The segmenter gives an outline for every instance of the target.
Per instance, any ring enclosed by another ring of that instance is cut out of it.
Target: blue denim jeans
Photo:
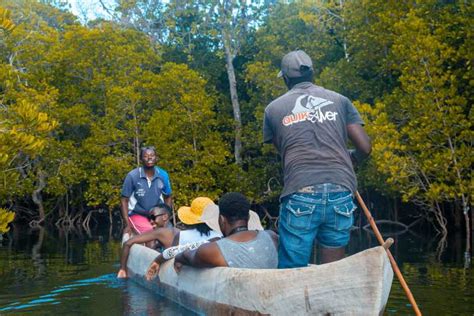
[[[353,224],[353,212],[356,208],[350,191],[342,192],[330,192],[296,193],[290,195],[283,198],[280,208],[279,227],[279,268],[303,267],[309,263],[314,241],[317,240],[322,247],[329,248],[339,248],[347,245],[350,237],[350,229]]]

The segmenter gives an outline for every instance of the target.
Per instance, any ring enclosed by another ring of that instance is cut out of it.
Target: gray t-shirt
[[[266,108],[264,113],[263,134],[265,143],[274,143],[282,158],[284,177],[284,186],[281,198],[293,193],[306,186],[323,183],[332,183],[341,185],[355,192],[357,185],[357,181],[346,145],[348,140],[346,125],[352,124],[364,124],[357,110],[347,98],[337,93],[315,85],[309,82],[303,82],[296,85],[289,91],[269,104]]]
[[[240,242],[234,241],[228,238],[224,238],[217,241],[216,242],[222,255],[229,267],[238,268],[267,269],[276,269],[278,266],[278,252],[272,237],[268,231],[257,231],[256,237],[252,240],[245,242]]]

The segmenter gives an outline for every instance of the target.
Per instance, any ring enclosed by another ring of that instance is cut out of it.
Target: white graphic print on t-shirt
[[[282,123],[285,127],[290,125],[308,120],[315,124],[317,122],[322,123],[327,120],[336,120],[337,112],[329,111],[322,112],[323,108],[328,105],[333,104],[333,102],[322,98],[316,97],[306,94],[304,94],[297,98],[295,102],[295,106],[292,111],[292,114],[288,115],[283,118]]]

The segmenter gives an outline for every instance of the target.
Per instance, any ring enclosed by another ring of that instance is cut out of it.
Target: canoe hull
[[[173,261],[166,262],[160,270],[159,279],[148,282],[143,278],[147,269],[158,253],[154,250],[135,244],[131,250],[128,265],[130,277],[145,286],[191,310],[209,315],[231,314],[236,315],[258,315],[263,314],[284,315],[379,315],[383,313],[389,294],[394,274],[385,251],[382,247],[375,247],[333,263],[302,268],[277,270],[273,269],[263,270],[226,268],[198,269],[184,266],[178,275],[173,268]]]

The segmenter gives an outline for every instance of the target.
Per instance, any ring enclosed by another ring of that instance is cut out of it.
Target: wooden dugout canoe
[[[147,282],[144,277],[150,264],[158,254],[155,250],[139,245],[134,245],[131,250],[128,262],[129,275],[131,279],[193,311],[209,315],[258,315],[262,314],[283,315],[382,315],[388,298],[393,278],[393,272],[387,255],[383,247],[374,247],[333,263],[292,269],[246,269],[226,268],[198,269],[184,266],[178,275],[173,268],[173,260],[166,262],[160,269],[159,278]]]

